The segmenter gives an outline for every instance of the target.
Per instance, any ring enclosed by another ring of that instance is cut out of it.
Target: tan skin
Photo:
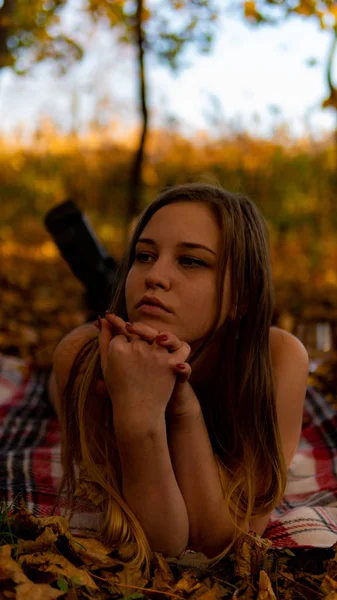
[[[153,549],[160,550],[169,555],[177,555],[188,544],[210,556],[216,555],[231,539],[233,527],[226,510],[216,464],[198,400],[188,380],[192,375],[187,359],[214,326],[216,299],[216,270],[220,244],[220,232],[211,210],[205,204],[180,202],[159,209],[146,226],[136,247],[136,260],[130,270],[126,284],[126,299],[128,315],[133,324],[127,324],[117,316],[107,315],[100,332],[92,325],[83,326],[65,338],[55,353],[54,370],[50,385],[51,396],[55,404],[66,383],[71,364],[79,348],[88,337],[98,336],[104,382],[97,390],[113,399],[114,423],[123,472],[123,495],[141,522]],[[273,327],[270,332],[271,360],[275,384],[277,412],[284,455],[288,467],[294,457],[300,437],[303,407],[308,373],[308,356],[302,345],[293,335]],[[224,299],[219,326],[229,314],[232,303],[228,272],[224,284]],[[157,298],[165,305],[166,310],[139,304],[144,295]],[[249,524],[261,535],[267,525],[269,514]],[[206,377],[205,366],[198,366],[198,379]],[[146,491],[147,505],[138,501]],[[162,523],[162,514],[167,515],[167,529]],[[169,425],[167,434],[165,415]],[[141,471],[145,461],[148,467]]]

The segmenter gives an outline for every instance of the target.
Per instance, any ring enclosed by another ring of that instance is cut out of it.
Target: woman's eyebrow
[[[216,252],[204,245],[191,242],[181,242],[177,244],[177,246],[182,248],[197,249],[202,249],[207,251],[211,253],[215,256],[216,256]],[[155,241],[149,238],[139,238],[137,242],[138,243],[143,243],[148,244],[154,246],[156,245]]]

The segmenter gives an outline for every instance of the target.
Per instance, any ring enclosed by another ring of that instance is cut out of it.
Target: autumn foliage
[[[324,549],[272,549],[271,542],[252,533],[246,534],[238,540],[232,553],[211,567],[207,566],[203,553],[188,553],[180,558],[164,558],[160,553],[154,553],[149,574],[128,564],[133,551],[132,546],[122,547],[110,547],[100,539],[72,537],[68,523],[63,517],[35,518],[19,500],[11,509],[3,506],[0,512],[0,598],[46,600],[63,597],[68,600],[100,599],[129,600],[175,599],[180,600],[215,600],[240,598],[244,600],[293,600],[301,598],[311,600],[318,598],[333,600],[336,596],[336,547]]]
[[[70,197],[86,212],[98,237],[111,254],[119,258],[123,250],[126,231],[129,168],[135,141],[133,136],[122,140],[113,125],[102,131],[96,129],[82,138],[60,134],[51,123],[44,122],[30,144],[24,144],[19,133],[11,139],[0,139],[1,220],[0,225],[1,292],[0,347],[4,352],[14,352],[47,366],[50,362],[54,347],[65,333],[85,320],[87,316],[83,287],[75,279],[59,254],[43,224],[46,211]],[[217,181],[230,190],[246,193],[258,204],[269,223],[276,297],[275,321],[291,331],[301,319],[329,320],[335,326],[337,319],[337,225],[335,202],[337,187],[335,150],[332,140],[314,143],[310,140],[290,141],[285,130],[280,130],[269,140],[253,138],[247,134],[229,132],[215,139],[201,133],[189,140],[173,129],[154,131],[149,139],[143,172],[144,188],[144,205],[153,199],[160,188],[171,184],[202,179]]]

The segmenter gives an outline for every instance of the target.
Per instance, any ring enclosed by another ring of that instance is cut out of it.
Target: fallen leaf
[[[153,579],[153,588],[160,590],[171,590],[172,586],[174,586],[174,578],[171,570],[165,558],[160,553],[154,552],[153,555],[153,561],[156,566],[155,567]]]
[[[11,557],[11,553],[12,549],[11,545],[0,546],[0,580],[11,580],[15,583],[19,584],[29,582],[29,580],[23,572],[21,566]]]
[[[20,558],[20,562],[25,565],[36,568],[40,571],[54,574],[56,577],[61,576],[66,579],[73,578],[78,578],[78,584],[86,586],[90,589],[97,590],[97,586],[89,574],[85,569],[75,567],[73,564],[62,555],[48,551],[39,553],[22,555]]]
[[[147,584],[148,580],[144,578],[140,570],[133,567],[129,567],[126,565],[123,569],[116,573],[112,573],[108,571],[103,572],[105,578],[109,583],[113,589],[112,593],[124,596],[128,596],[140,588],[144,588]]]
[[[31,540],[26,540],[18,539],[18,547],[17,551],[19,556],[22,554],[27,554],[41,552],[45,551],[49,549],[53,549],[55,543],[58,539],[58,535],[55,533],[51,527],[46,527],[42,533],[35,541]]]
[[[326,574],[323,580],[322,585],[322,589],[325,593],[334,592],[337,590],[337,582],[328,575]]]
[[[77,553],[85,564],[91,566],[93,569],[108,568],[120,563],[120,561],[110,556],[111,553],[116,552],[116,548],[109,546],[98,539],[93,539],[78,537],[74,537],[70,542],[71,548]]]
[[[174,593],[177,592],[186,592],[189,596],[193,592],[200,588],[201,584],[196,577],[196,572],[193,570],[188,570],[183,572],[181,579],[177,582],[173,589]]]
[[[276,596],[275,595],[269,578],[265,571],[261,570],[260,572],[259,581],[259,592],[257,598],[257,600],[276,600]]]
[[[67,519],[61,516],[50,516],[48,517],[41,517],[37,518],[33,517],[37,525],[41,528],[48,527],[52,528],[53,531],[59,535],[63,535],[70,539],[71,535]]]
[[[38,584],[30,582],[20,584],[16,588],[16,600],[53,600],[58,598],[64,594],[61,590],[58,590],[46,584]]]
[[[270,540],[267,540],[251,532],[241,536],[237,541],[235,545],[235,561],[234,572],[235,576],[241,579],[250,579],[255,573],[259,572],[262,566],[265,555],[272,543]]]
[[[224,594],[223,595],[223,591],[222,586],[218,586],[217,582],[215,585],[210,589],[204,592],[203,594],[195,596],[196,595],[191,596],[191,599],[196,598],[198,598],[198,600],[220,600]],[[225,590],[226,595],[227,594],[227,590]]]

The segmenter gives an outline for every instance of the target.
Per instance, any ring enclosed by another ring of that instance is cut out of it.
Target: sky
[[[323,111],[320,106],[327,93],[324,69],[331,39],[329,32],[320,30],[316,22],[294,18],[279,27],[265,26],[255,29],[236,18],[225,17],[221,20],[212,52],[204,57],[191,49],[186,57],[187,66],[177,76],[153,62],[149,63],[149,99],[153,125],[174,124],[186,135],[191,135],[200,130],[207,130],[213,135],[244,129],[257,136],[268,137],[284,122],[288,123],[289,132],[292,137],[308,134],[317,139],[333,129],[336,117],[330,109]],[[96,25],[91,32],[85,59],[62,78],[56,76],[48,66],[38,67],[28,76],[18,77],[9,70],[4,70],[0,78],[0,108],[1,114],[0,133],[11,136],[15,130],[24,129],[28,134],[34,130],[42,118],[52,118],[64,132],[73,127],[84,133],[93,117],[105,125],[111,120],[117,121],[121,136],[137,124],[136,66],[133,49],[118,46],[109,30]],[[311,58],[317,59],[317,66],[309,68],[306,61]]]

